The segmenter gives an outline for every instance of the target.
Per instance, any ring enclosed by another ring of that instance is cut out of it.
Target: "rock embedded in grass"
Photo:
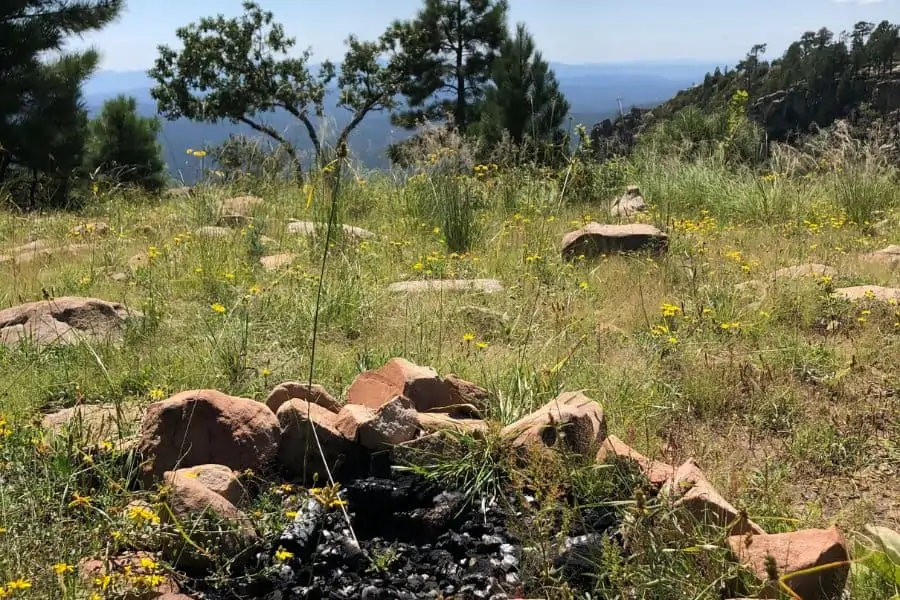
[[[853,302],[869,300],[879,301],[883,302],[900,301],[900,288],[893,288],[874,285],[862,285],[850,287],[839,288],[834,291],[834,296],[840,298]]]
[[[486,294],[502,292],[505,288],[497,279],[458,279],[456,280],[421,280],[396,282],[389,285],[388,291],[392,293],[415,293],[438,292],[476,292]]]
[[[786,533],[763,535],[738,535],[727,538],[727,545],[736,560],[750,568],[764,588],[759,597],[772,598],[777,597],[781,594],[776,581],[770,580],[768,562],[774,560],[778,576],[796,574],[785,581],[796,595],[804,600],[836,600],[842,597],[849,572],[849,565],[844,563],[849,560],[849,552],[843,536],[839,529],[833,527],[829,529],[810,529]],[[830,564],[834,566],[810,572],[803,572]]]
[[[194,231],[194,235],[199,238],[208,239],[220,239],[236,235],[235,230],[227,227],[213,226],[203,226]]]
[[[40,346],[54,344],[72,344],[84,341],[120,341],[127,319],[143,317],[141,313],[129,309],[123,304],[92,298],[70,296],[32,302],[0,310],[0,343],[7,346],[16,346],[21,343],[29,343]]]
[[[296,259],[296,255],[292,253],[282,253],[273,255],[260,257],[260,263],[265,271],[274,271],[291,265]]]
[[[248,195],[223,199],[219,204],[219,213],[232,215],[249,216],[252,211],[263,204],[264,200],[260,197]]]
[[[582,256],[588,259],[595,258],[601,255],[643,251],[649,251],[656,256],[664,253],[668,247],[668,235],[656,227],[648,224],[634,224],[614,225],[592,222],[579,229],[568,233],[562,239],[561,250],[563,259],[567,261],[574,260]]]
[[[609,208],[610,215],[620,218],[628,218],[640,212],[645,212],[649,208],[644,199],[638,187],[632,185],[627,188],[624,194],[610,201]]]
[[[157,555],[147,552],[128,552],[108,558],[84,558],[78,565],[78,573],[88,587],[93,587],[96,580],[109,576],[116,582],[115,586],[124,600],[142,600],[148,598],[158,598],[179,593],[179,587],[175,579],[160,566]]]
[[[337,427],[337,415],[322,406],[298,399],[292,399],[278,407],[277,418],[281,432],[281,443],[279,449],[279,463],[290,472],[304,477],[308,480],[318,473],[319,481],[325,481],[326,465],[335,473],[344,466],[355,467],[360,458],[360,449],[352,442],[343,436]]]
[[[775,279],[797,279],[807,277],[834,277],[838,275],[837,270],[832,267],[823,264],[815,263],[806,263],[778,269],[774,275]]]
[[[290,234],[297,234],[311,236],[321,233],[324,234],[327,228],[327,223],[317,223],[308,221],[292,220],[287,225],[287,232]],[[351,237],[359,239],[373,239],[377,237],[375,233],[359,227],[343,224],[339,226],[344,234]]]
[[[604,463],[614,456],[634,461],[638,466],[651,485],[658,489],[673,477],[675,470],[671,465],[650,459],[631,448],[616,436],[610,435],[602,444],[596,456],[597,463]]]
[[[52,435],[70,435],[84,444],[94,444],[126,438],[137,426],[140,420],[140,410],[134,404],[118,403],[107,403],[103,404],[84,404],[62,409],[45,415],[41,421],[41,427]]]
[[[227,466],[214,464],[208,464],[178,469],[174,471],[169,471],[164,474],[163,480],[168,482],[178,478],[185,478],[197,481],[213,492],[221,496],[236,506],[243,504],[249,499],[248,491],[240,481],[238,474]]]
[[[264,404],[250,399],[231,396],[214,389],[186,391],[149,406],[142,421],[139,449],[145,460],[144,469],[147,474],[157,478],[176,468],[210,464],[224,465],[236,471],[252,470],[260,472],[276,459],[281,435],[278,419]]]
[[[862,258],[864,261],[892,266],[900,263],[900,245],[890,245],[882,249],[863,255]]]

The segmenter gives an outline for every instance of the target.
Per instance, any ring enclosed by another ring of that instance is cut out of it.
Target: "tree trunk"
[[[460,132],[465,132],[467,126],[466,111],[466,84],[464,68],[464,45],[462,28],[463,26],[463,17],[462,0],[457,0],[457,11],[456,32],[457,36],[456,45],[456,67],[457,89],[457,97],[455,114],[456,126]]]

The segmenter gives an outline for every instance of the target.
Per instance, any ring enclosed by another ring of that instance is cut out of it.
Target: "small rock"
[[[309,385],[291,381],[281,383],[270,392],[266,400],[266,405],[276,414],[282,404],[292,399],[299,399],[316,404],[336,414],[342,409],[340,403],[331,396],[324,387],[318,384]]]
[[[336,427],[337,415],[321,406],[298,399],[291,399],[278,408],[277,419],[281,429],[281,445],[279,451],[279,460],[284,467],[297,474],[310,478],[316,473],[323,481],[326,472],[316,440],[321,444],[325,460],[333,472],[354,458],[354,444],[344,437]]]
[[[671,465],[649,459],[631,448],[616,436],[610,435],[602,444],[596,456],[597,463],[604,463],[612,456],[630,459],[636,463],[644,475],[654,487],[661,488],[667,481],[673,477],[675,470]]]
[[[106,560],[95,558],[83,559],[78,566],[79,575],[89,587],[93,586],[94,580],[108,575],[115,578],[117,590],[124,586],[122,593],[116,595],[123,600],[144,600],[149,597],[158,598],[163,595],[179,593],[179,587],[173,578],[161,568],[157,556],[147,552],[129,552]]]
[[[887,247],[862,256],[864,261],[888,265],[892,266],[900,262],[900,245],[891,245]]]
[[[743,535],[748,533],[759,534],[766,533],[758,525],[748,519],[718,493],[694,460],[690,459],[679,467],[663,488],[663,493],[677,499],[673,506],[684,507],[697,522],[710,524],[719,527],[729,527],[728,534],[733,535]]]
[[[150,264],[150,259],[149,255],[145,251],[140,253],[136,254],[129,258],[128,263],[129,268],[133,271],[136,271],[140,269],[145,268]]]
[[[395,357],[378,370],[362,372],[354,381],[346,392],[346,403],[363,405],[375,410],[398,395],[408,398],[413,404],[416,410],[423,412],[438,410],[452,406],[454,402],[450,389],[433,368],[416,365],[404,359]]]
[[[62,297],[49,300],[37,301],[0,310],[0,343],[7,346],[15,346],[23,342],[39,345],[62,344],[72,344],[87,340],[117,340],[121,338],[126,322],[129,318],[141,318],[141,313],[129,309],[121,304],[94,298],[74,297]]]
[[[265,270],[270,271],[278,270],[279,269],[290,266],[296,259],[295,255],[291,253],[282,253],[273,255],[260,257],[260,263]]]
[[[181,536],[172,537],[164,549],[173,566],[202,570],[208,570],[218,557],[241,564],[240,555],[259,541],[249,518],[230,502],[195,479],[179,476],[171,476],[168,480],[166,501],[171,511],[162,511],[162,519],[167,525],[174,516],[182,530],[190,532],[192,545]],[[193,544],[199,545],[204,551],[199,553]],[[245,561],[250,556],[242,556]]]
[[[212,226],[204,226],[197,229],[193,234],[199,238],[214,239],[229,237],[235,235],[235,230],[226,227]]]
[[[463,433],[482,433],[486,431],[488,427],[485,421],[478,419],[474,419],[456,418],[445,413],[417,413],[418,424],[419,428],[428,433],[448,430]]]
[[[317,223],[306,221],[291,220],[286,227],[289,234],[300,234],[310,236],[316,235],[318,231],[324,233],[327,226],[325,223]],[[344,224],[339,226],[341,227],[345,235],[360,239],[372,239],[378,236],[372,232],[362,228]]]
[[[649,250],[656,254],[661,254],[668,248],[668,235],[652,225],[640,224],[614,225],[607,225],[591,222],[580,229],[570,232],[564,236],[561,244],[563,260],[571,261],[581,256],[588,258],[594,258],[603,254],[622,253],[643,250]]]
[[[252,195],[241,196],[229,198],[221,201],[219,205],[220,212],[225,214],[245,216],[249,216],[252,211],[263,204],[263,199]]]
[[[140,418],[140,412],[137,406],[129,404],[118,404],[109,403],[93,405],[85,404],[59,410],[44,416],[41,421],[41,427],[52,435],[66,434],[75,436],[82,444],[95,444],[106,441],[119,440],[125,438],[136,429]]]
[[[280,439],[279,423],[274,414],[262,403],[249,399],[230,396],[215,390],[192,390],[177,394],[168,399],[150,405],[143,418],[139,450],[146,460],[144,467],[146,473],[158,477],[175,468],[211,464],[224,465],[236,471],[252,470],[259,471],[267,467],[276,455]]]
[[[572,452],[585,456],[595,456],[601,444],[606,438],[606,424],[603,411],[599,404],[580,392],[565,392],[536,411],[503,428],[502,435],[513,439],[513,444],[519,446],[542,446],[548,448],[564,448]]]
[[[737,560],[751,569],[761,584],[767,584],[760,597],[772,598],[780,596],[776,582],[770,582],[766,565],[769,556],[774,558],[779,576],[798,572],[832,563],[848,561],[849,557],[847,545],[840,531],[834,527],[828,529],[811,529],[787,533],[764,535],[738,535],[727,538],[727,544]],[[799,574],[786,580],[787,585],[803,600],[836,600],[841,598],[849,573],[849,566],[844,564],[816,572]]]
[[[779,269],[775,272],[775,279],[796,279],[804,277],[819,277],[828,276],[833,277],[837,276],[837,271],[832,267],[816,263],[807,263]]]
[[[444,381],[450,392],[451,400],[453,406],[475,406],[480,412],[486,409],[490,396],[489,391],[473,383],[459,378],[452,374],[445,376]],[[447,411],[452,407],[440,410]]]
[[[496,279],[472,279],[470,280],[433,280],[397,282],[389,285],[388,291],[392,293],[413,293],[436,292],[475,292],[487,294],[502,292],[505,287]]]
[[[346,439],[360,443],[363,447],[373,451],[386,449],[391,446],[407,442],[415,438],[419,423],[416,412],[411,402],[403,396],[396,396],[375,410],[363,405],[349,404],[342,408],[335,421],[335,427]]]
[[[621,218],[626,218],[632,216],[638,212],[643,212],[647,211],[648,207],[637,186],[628,186],[625,194],[611,201],[609,209],[611,215]]]
[[[214,464],[207,464],[165,472],[163,477],[164,481],[169,481],[175,478],[187,478],[197,481],[212,491],[218,494],[236,506],[245,503],[249,497],[248,493],[235,472],[227,466]]]
[[[508,315],[504,313],[484,307],[476,306],[465,306],[458,309],[456,314],[468,325],[471,330],[478,331],[480,336],[485,339],[490,339],[494,337],[503,336],[508,333],[510,325],[510,319]]]
[[[242,214],[223,214],[217,220],[217,225],[234,229],[240,229],[249,226],[252,222],[252,218]]]
[[[883,302],[894,301],[900,301],[900,289],[871,285],[856,286],[835,289],[834,296],[848,300],[852,302],[867,300],[875,300]]]

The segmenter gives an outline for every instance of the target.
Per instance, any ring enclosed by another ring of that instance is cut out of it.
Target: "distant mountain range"
[[[652,106],[668,99],[681,90],[701,82],[705,74],[714,70],[718,63],[693,61],[657,61],[651,62],[584,64],[550,63],[571,106],[572,125],[582,123],[590,129],[594,123],[613,116],[622,108],[626,110],[632,106]],[[195,169],[186,159],[186,149],[221,143],[234,133],[258,135],[247,127],[224,122],[214,124],[192,122],[184,119],[164,121],[160,139],[165,157],[173,176],[190,181]],[[85,85],[85,95],[89,110],[95,114],[104,101],[119,94],[136,97],[141,115],[157,115],[156,105],[149,93],[154,84],[144,71],[99,71]],[[384,168],[389,164],[384,152],[388,144],[405,139],[410,132],[392,127],[388,113],[376,113],[368,115],[350,138],[351,151],[367,168]],[[266,122],[296,141],[303,150],[311,149],[301,126],[290,115],[274,113],[265,118]],[[322,125],[326,131],[334,132],[344,125],[349,117],[348,112],[335,106],[336,92],[332,89],[326,99],[326,116]]]

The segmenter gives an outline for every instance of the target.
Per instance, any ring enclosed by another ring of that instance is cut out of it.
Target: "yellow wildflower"
[[[470,332],[468,332],[463,335],[463,341],[467,343],[472,342],[475,338],[475,334]]]
[[[73,500],[69,502],[69,507],[86,507],[90,506],[91,500],[91,496],[83,496],[76,492],[72,496]]]
[[[59,575],[64,575],[64,574],[73,572],[74,568],[72,565],[65,563],[57,563],[52,566],[55,573]]]
[[[6,587],[7,591],[18,591],[30,589],[32,587],[32,583],[28,580],[21,578],[7,582]]]
[[[281,561],[285,561],[290,559],[294,557],[293,553],[288,551],[281,547],[275,552],[275,556],[276,560]]]
[[[151,400],[155,401],[159,401],[165,398],[165,392],[159,387],[155,387],[149,391],[149,396]]]
[[[210,307],[212,311],[213,311],[220,314],[225,314],[226,310],[225,306],[220,303],[213,303]]]

